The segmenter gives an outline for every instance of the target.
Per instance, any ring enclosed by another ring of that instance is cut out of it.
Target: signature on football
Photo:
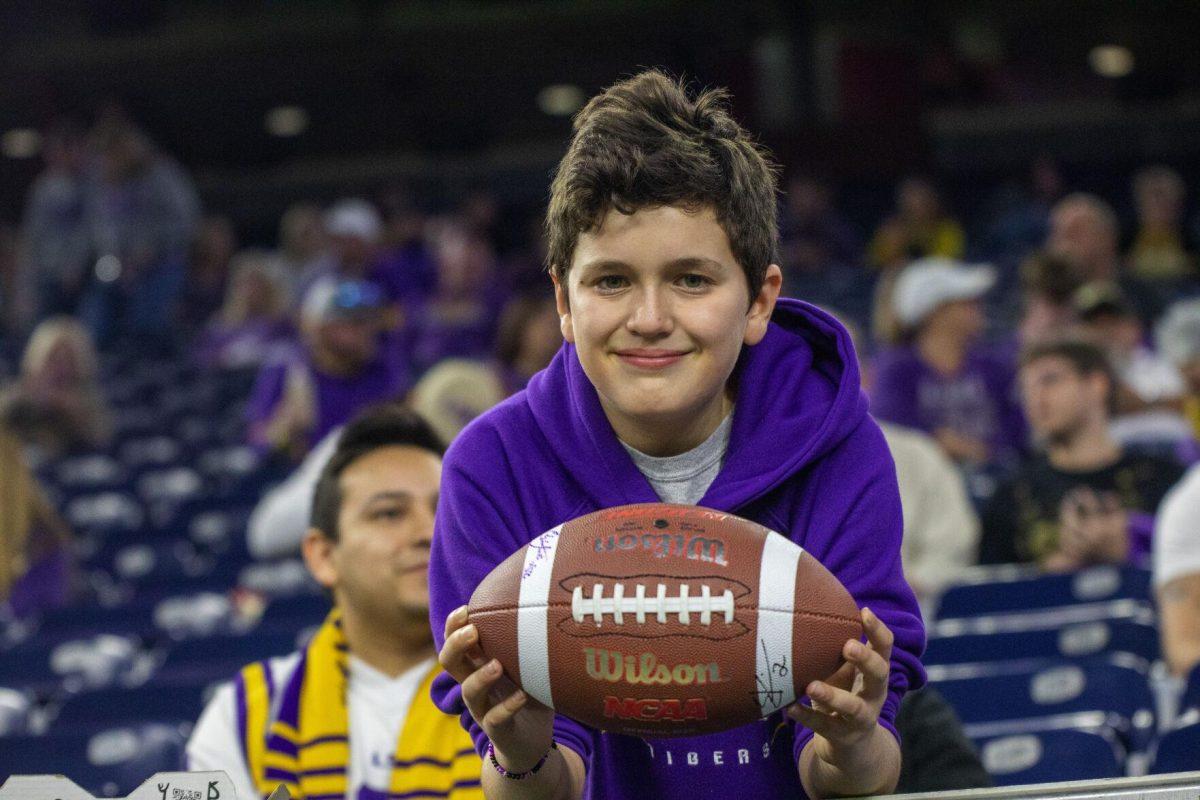
[[[554,550],[554,543],[560,534],[561,528],[555,528],[546,532],[530,542],[529,546],[531,553],[531,557],[527,557],[527,562],[522,573],[522,579],[529,578],[537,569],[540,564],[549,559]]]
[[[763,652],[764,661],[767,665],[765,672],[758,672],[756,676],[757,684],[757,699],[761,706],[775,709],[783,705],[784,691],[782,684],[778,689],[775,682],[777,678],[781,681],[787,681],[789,674],[787,656],[781,655],[776,661],[771,661],[765,640],[760,639],[760,646]]]

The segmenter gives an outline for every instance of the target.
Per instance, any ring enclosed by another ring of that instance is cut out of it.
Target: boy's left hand
[[[806,688],[813,707],[796,703],[788,709],[789,716],[814,732],[814,755],[829,764],[851,766],[869,754],[858,751],[872,746],[882,706],[887,696],[891,654],[894,637],[889,628],[868,608],[862,608],[861,615],[868,641],[866,645],[855,640],[847,641],[842,650],[846,663],[826,681],[814,681]]]

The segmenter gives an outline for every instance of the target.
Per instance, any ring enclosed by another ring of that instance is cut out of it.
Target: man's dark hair
[[[574,118],[572,140],[554,176],[546,221],[548,270],[561,279],[568,272],[580,234],[594,230],[611,208],[627,215],[644,208],[679,205],[692,210],[711,205],[748,282],[751,298],[758,296],[768,265],[778,261],[777,168],[768,155],[730,115],[727,106],[729,95],[724,89],[708,89],[691,98],[684,84],[657,70],[649,70],[614,85],[593,98]]]
[[[1035,362],[1045,358],[1060,358],[1070,363],[1072,367],[1078,375],[1085,377],[1100,373],[1106,378],[1109,388],[1106,405],[1110,414],[1115,410],[1118,379],[1109,357],[1101,348],[1091,343],[1075,339],[1059,339],[1035,343],[1026,348],[1021,356],[1019,365],[1022,369]]]
[[[310,525],[335,542],[339,536],[337,523],[342,497],[340,478],[345,469],[356,460],[380,448],[391,446],[411,446],[427,450],[440,456],[444,454],[445,446],[432,427],[418,414],[398,401],[369,407],[353,419],[343,430],[334,453],[322,470],[314,491]]]

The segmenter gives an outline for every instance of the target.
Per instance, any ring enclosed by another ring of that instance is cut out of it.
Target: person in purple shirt
[[[993,269],[983,266],[970,267],[949,259],[929,258],[912,262],[899,276],[893,297],[894,312],[907,334],[907,343],[880,353],[874,366],[875,378],[871,393],[871,413],[879,419],[921,430],[933,436],[950,459],[964,466],[978,466],[1011,460],[1026,442],[1023,417],[1015,398],[1013,368],[977,344],[986,324],[981,299],[996,281]]]
[[[881,432],[867,412],[850,339],[833,316],[798,300],[780,299],[774,176],[766,155],[728,115],[720,89],[690,97],[683,85],[650,70],[606,89],[576,117],[574,137],[554,180],[548,214],[549,260],[565,343],[547,369],[532,377],[527,388],[468,425],[447,453],[430,561],[431,622],[445,673],[433,682],[433,699],[446,712],[459,714],[484,759],[481,782],[487,798],[605,798],[790,797],[888,793],[895,786],[901,763],[893,719],[903,693],[922,684],[923,628],[916,601],[903,577],[900,560],[901,510],[894,467]],[[842,650],[848,664],[833,677],[808,685],[806,697],[756,723],[707,736],[655,740],[601,732],[554,713],[513,685],[494,661],[484,663],[464,607],[478,583],[505,558],[546,529],[599,508],[661,500],[697,504],[744,516],[789,537],[831,570],[861,605],[868,642],[848,641]]]
[[[399,359],[384,348],[380,331],[382,297],[376,286],[360,281],[340,281],[326,277],[312,286],[301,308],[301,347],[264,365],[259,372],[246,412],[250,443],[265,451],[278,453],[296,462],[318,441],[367,405],[392,397],[406,389],[407,376]]]

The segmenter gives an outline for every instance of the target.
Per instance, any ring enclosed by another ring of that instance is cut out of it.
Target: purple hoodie
[[[738,385],[729,447],[721,470],[699,505],[738,514],[790,537],[839,577],[860,605],[870,606],[895,634],[890,687],[880,720],[891,731],[902,693],[925,682],[920,660],[925,638],[918,607],[900,569],[901,509],[893,462],[881,432],[868,414],[849,335],[829,314],[803,302],[781,298],[764,341],[743,351],[735,375]],[[476,586],[499,562],[540,533],[570,519],[606,507],[659,500],[616,437],[571,345],[565,343],[548,368],[531,379],[528,388],[471,423],[446,454],[430,567],[431,622],[439,650],[448,613],[467,602]],[[765,720],[722,733],[688,738],[650,740],[598,731],[559,715],[555,722],[555,740],[579,752],[588,768],[584,798],[803,797],[796,760],[813,733],[779,713]],[[444,673],[433,683],[432,696],[443,710],[460,715],[481,754],[487,739],[465,709],[458,684]]]

